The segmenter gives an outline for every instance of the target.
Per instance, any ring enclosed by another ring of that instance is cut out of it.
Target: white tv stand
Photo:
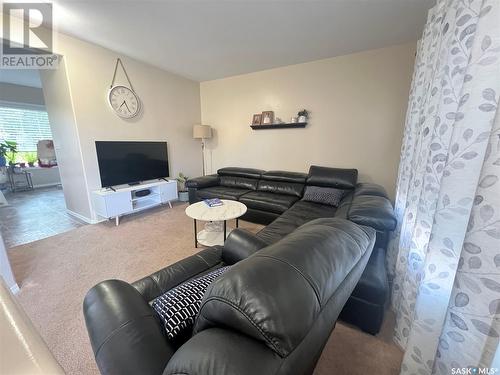
[[[129,214],[140,211],[163,204],[169,204],[171,209],[171,200],[178,200],[177,185],[177,180],[154,180],[131,186],[126,185],[110,188],[105,188],[93,191],[93,204],[96,214],[101,217],[108,219],[115,218],[116,225],[119,225],[119,220],[120,216]],[[137,191],[149,189],[151,194],[142,197],[136,196]]]

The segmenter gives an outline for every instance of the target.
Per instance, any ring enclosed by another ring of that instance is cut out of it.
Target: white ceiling
[[[40,78],[38,70],[28,69],[19,70],[9,69],[0,69],[0,82],[4,83],[8,83],[18,85],[38,88],[42,87]]]
[[[54,8],[55,22],[60,31],[97,44],[189,78],[201,81],[214,79],[325,58],[417,40],[421,34],[426,18],[427,11],[436,0],[247,0],[172,0],[98,1],[56,0]]]

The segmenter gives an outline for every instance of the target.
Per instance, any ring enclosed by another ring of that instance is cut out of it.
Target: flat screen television
[[[102,187],[107,187],[124,184],[136,184],[143,181],[169,177],[169,170],[167,152],[167,142],[161,142],[119,141],[96,141],[96,146],[97,156]]]

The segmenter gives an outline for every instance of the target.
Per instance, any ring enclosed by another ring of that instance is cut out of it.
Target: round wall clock
[[[140,101],[138,97],[133,90],[125,86],[118,85],[112,87],[109,91],[108,96],[108,100],[111,107],[116,113],[119,116],[123,118],[131,118],[135,116],[139,113],[140,109]]]

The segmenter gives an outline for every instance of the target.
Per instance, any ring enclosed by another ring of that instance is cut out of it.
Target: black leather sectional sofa
[[[238,200],[248,207],[247,213],[240,219],[267,225],[255,236],[266,245],[275,243],[302,225],[314,219],[335,217],[346,219],[358,224],[370,227],[376,230],[376,240],[375,249],[361,278],[341,314],[341,319],[357,326],[368,333],[375,334],[379,331],[382,323],[389,290],[385,260],[389,232],[396,228],[396,221],[391,204],[383,187],[370,183],[357,183],[357,170],[311,166],[308,174],[282,171],[266,171],[254,169],[230,167],[219,169],[217,174],[190,179],[186,184],[189,190],[190,203],[209,198],[216,198]],[[343,189],[345,193],[338,207],[301,200],[307,186],[316,186]]]
[[[339,316],[369,332],[376,333],[380,327],[388,290],[385,268],[385,249],[388,232],[396,226],[391,205],[380,185],[357,184],[357,170],[311,167],[308,175],[288,172],[268,172],[236,168],[223,168],[217,175],[198,178],[188,182],[192,202],[206,197],[215,197],[240,200],[249,207],[245,220],[269,224],[256,234],[240,229],[233,230],[223,246],[213,246],[130,284],[119,280],[107,280],[93,287],[85,297],[83,309],[87,328],[97,364],[102,374],[189,375],[311,374]],[[194,325],[174,339],[169,339],[151,304],[153,300],[183,283],[226,266],[232,267],[211,283],[204,294]],[[337,208],[303,200],[304,189],[308,186],[334,187],[346,190]]]
[[[131,284],[117,280],[104,281],[91,289],[84,300],[84,315],[96,361],[102,375],[256,375],[307,375],[312,373],[342,308],[354,289],[371,255],[375,240],[375,230],[339,218],[326,218],[309,221],[281,240],[269,246],[261,239],[243,230],[234,230],[229,236],[224,246],[210,247]],[[186,281],[228,265],[232,267],[212,282],[204,294],[200,309],[193,326],[182,335],[170,341],[150,304],[152,300]]]

